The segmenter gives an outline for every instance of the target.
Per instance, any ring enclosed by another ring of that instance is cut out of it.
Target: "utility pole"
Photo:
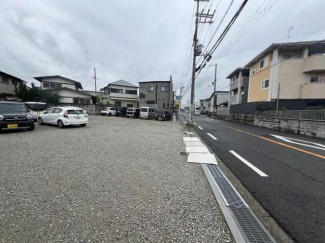
[[[94,66],[94,73],[95,87],[95,94],[97,98],[97,82],[96,84],[97,80],[96,73],[96,69]]]
[[[276,118],[278,118],[279,104],[280,92],[281,88],[281,84],[279,82],[278,87],[277,97],[276,110]]]
[[[198,37],[197,39],[198,31],[198,24],[201,23],[207,23],[211,24],[213,22],[211,21],[207,21],[207,18],[212,19],[214,15],[215,10],[213,14],[209,14],[210,9],[207,13],[203,13],[204,9],[203,9],[201,13],[199,13],[199,3],[202,2],[209,2],[209,0],[193,0],[197,2],[196,11],[195,25],[195,29],[193,41],[193,54],[192,75],[191,90],[190,103],[189,120],[189,124],[193,124],[194,112],[194,107],[195,99],[194,101],[195,91],[195,84],[196,66],[196,56],[201,55],[198,50]],[[204,18],[204,21],[201,20],[201,18]]]
[[[215,96],[216,88],[217,74],[217,63],[213,66],[215,66],[215,72],[214,85],[214,89],[213,93],[214,97],[214,105],[213,109],[214,109],[216,105],[216,101]]]
[[[179,108],[181,111],[182,97],[183,90],[184,88],[183,83],[181,83],[180,86],[180,91],[179,104]]]

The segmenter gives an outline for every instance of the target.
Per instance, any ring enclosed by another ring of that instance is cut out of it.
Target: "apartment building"
[[[172,77],[171,76],[169,81],[155,81],[139,82],[139,106],[142,107],[146,106],[151,107],[153,107],[158,110],[171,110],[174,104],[174,97]]]
[[[271,45],[249,62],[246,66],[250,68],[250,73],[248,93],[248,102],[272,101],[278,98],[282,100],[314,100],[325,99],[325,42],[311,41],[309,42],[281,43],[275,43]]]
[[[94,96],[88,93],[82,91],[83,88],[81,83],[77,81],[58,75],[51,76],[45,76],[33,77],[40,82],[40,86],[42,90],[54,91],[57,92],[60,97],[59,104],[66,105],[80,105],[84,104],[88,105],[93,104],[93,100]]]
[[[104,105],[106,103],[112,105],[116,107],[138,107],[138,87],[124,80],[119,80],[108,84],[107,86],[102,89],[100,89],[104,91],[103,100]]]
[[[202,114],[206,114],[209,110],[210,106],[210,99],[208,98],[206,99],[200,99],[200,106],[202,113]]]
[[[17,100],[17,97],[15,97],[15,87],[21,83],[26,82],[14,76],[1,71],[0,72],[0,100]]]
[[[229,106],[237,104],[242,104],[247,103],[248,92],[249,82],[249,73],[250,68],[248,67],[239,67],[227,76],[227,79],[230,79],[230,89]]]
[[[218,108],[224,107],[228,107],[229,97],[229,91],[214,91],[209,98],[208,113],[209,115],[213,113],[214,112],[216,112]]]

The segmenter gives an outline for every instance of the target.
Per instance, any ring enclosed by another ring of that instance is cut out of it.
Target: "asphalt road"
[[[297,242],[306,243],[318,243],[325,242],[325,144],[323,140],[279,132],[274,130],[221,120],[214,120],[202,116],[195,118],[195,130],[258,201],[286,232]],[[288,138],[275,137],[271,135],[283,136]]]
[[[53,126],[37,126],[33,132],[9,132],[0,134],[0,242],[29,242],[33,243],[56,242],[206,242],[233,242],[232,238],[224,218],[200,165],[186,162],[187,158],[179,153],[185,151],[182,127],[178,122],[169,122],[112,117],[90,116],[90,123],[85,127],[80,127],[60,129]]]

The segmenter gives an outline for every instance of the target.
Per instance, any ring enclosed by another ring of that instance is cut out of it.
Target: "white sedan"
[[[61,128],[72,125],[86,126],[88,122],[88,116],[86,112],[80,108],[78,107],[53,107],[44,111],[39,115],[38,120],[39,125],[48,124],[56,125]]]
[[[104,107],[101,111],[101,115],[104,116],[104,115],[111,116],[115,116],[116,114],[116,108],[112,107]]]

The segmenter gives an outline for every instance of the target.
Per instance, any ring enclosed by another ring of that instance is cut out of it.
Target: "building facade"
[[[158,110],[169,110],[169,111],[173,108],[174,104],[174,100],[173,85],[172,79],[171,77],[169,81],[157,81],[139,82],[139,106],[142,107],[153,107]]]
[[[229,97],[229,91],[216,91],[214,92],[213,92],[209,99],[209,109],[208,114],[210,115],[215,112],[216,112],[218,108],[226,108],[228,107]]]
[[[138,107],[138,87],[124,80],[119,80],[109,84],[101,90],[103,90],[104,94],[102,99],[104,104],[108,104],[117,107]]]
[[[314,100],[325,99],[325,43],[313,41],[311,42],[279,43],[271,45],[246,65],[250,70],[248,97],[248,102],[272,101],[278,98],[282,100]]]
[[[16,77],[6,73],[0,71],[0,100],[18,100],[18,99],[15,95],[15,87],[21,83],[22,83],[26,82]]]
[[[207,99],[200,99],[200,106],[202,114],[206,114],[209,110],[210,106],[210,102],[209,98]]]
[[[249,82],[249,70],[251,70],[247,67],[242,67],[244,68],[238,68],[228,75],[227,79],[230,79],[230,89],[229,106],[237,104],[247,103],[248,94]]]
[[[88,93],[82,91],[83,88],[81,83],[77,81],[70,79],[64,77],[59,75],[52,76],[47,76],[33,77],[40,82],[40,86],[42,90],[54,91],[57,92],[60,97],[59,102],[63,105],[90,105],[94,103],[94,96]]]

